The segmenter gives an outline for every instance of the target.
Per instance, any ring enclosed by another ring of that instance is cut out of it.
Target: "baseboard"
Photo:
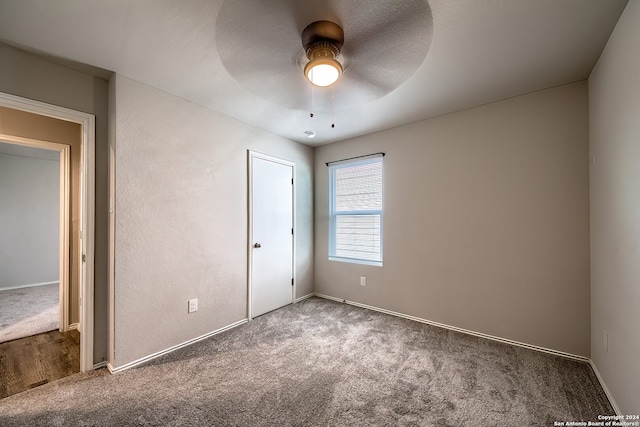
[[[230,325],[200,336],[169,348],[152,354],[118,367],[114,367],[110,362],[106,364],[109,371],[113,374],[123,371],[169,353],[188,346],[217,334],[227,331],[248,322],[248,319],[244,319]]]
[[[584,362],[590,362],[590,359],[586,357],[572,354],[529,344],[495,336],[465,329],[408,315],[356,302],[317,293],[313,294],[318,297],[352,305],[363,308],[384,313],[403,318],[462,333],[503,343],[517,346],[537,351],[555,355]]]
[[[28,284],[21,285],[10,287],[4,288],[0,288],[0,291],[10,290],[28,288],[33,287],[44,286],[48,285],[59,284],[59,281],[53,281],[51,282],[44,282]]]
[[[77,331],[81,332],[80,324],[78,323],[73,323],[69,325],[68,330],[79,330]]]
[[[97,370],[102,368],[107,367],[107,362],[105,361],[103,361],[93,365],[93,370]]]
[[[311,293],[304,296],[300,297],[296,299],[295,298],[295,303],[297,303],[314,296],[316,294],[312,293]]]
[[[623,415],[620,409],[614,399],[612,395],[606,385],[595,364],[592,359],[588,361],[594,373],[597,378],[609,401],[616,414],[620,416]]]

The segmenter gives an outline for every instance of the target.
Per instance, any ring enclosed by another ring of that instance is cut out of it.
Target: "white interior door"
[[[293,302],[293,286],[294,282],[293,267],[294,252],[293,229],[293,175],[294,165],[288,162],[250,152],[251,168],[251,207],[252,211],[250,236],[251,266],[250,297],[250,317],[252,318],[276,309]]]

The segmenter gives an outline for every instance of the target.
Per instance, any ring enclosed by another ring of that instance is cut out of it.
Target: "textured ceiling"
[[[0,40],[13,46],[113,71],[259,127],[310,145],[323,144],[400,125],[502,99],[587,78],[628,0],[393,0],[304,0],[28,0],[0,0]],[[300,68],[305,59],[299,35],[307,24],[320,19],[334,20],[346,30],[342,59],[347,69],[334,90],[313,90],[314,118],[309,117],[312,90],[305,82]],[[312,141],[304,136],[306,129],[318,132]]]

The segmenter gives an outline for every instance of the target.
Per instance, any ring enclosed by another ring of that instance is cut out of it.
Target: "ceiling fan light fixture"
[[[333,22],[327,21],[316,21],[306,27],[302,34],[302,43],[309,61],[304,68],[304,75],[312,84],[322,87],[326,87],[335,83],[341,75],[343,71],[342,64],[337,60],[344,41],[344,34],[342,28]]]
[[[342,66],[337,60],[329,58],[318,58],[310,61],[305,67],[304,73],[308,80],[313,84],[317,86],[324,87],[330,86],[336,82],[342,73]]]

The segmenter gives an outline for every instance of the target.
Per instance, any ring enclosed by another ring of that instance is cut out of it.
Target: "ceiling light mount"
[[[302,44],[309,60],[304,69],[305,76],[312,84],[322,87],[330,86],[337,81],[343,71],[342,66],[337,59],[344,42],[344,33],[341,27],[335,23],[330,21],[315,21],[307,26],[302,33]]]

